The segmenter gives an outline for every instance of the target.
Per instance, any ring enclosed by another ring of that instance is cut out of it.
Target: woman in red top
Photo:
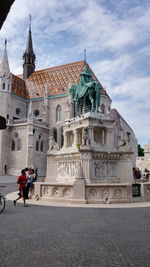
[[[26,203],[27,193],[26,187],[27,179],[25,173],[24,169],[23,171],[22,169],[21,174],[18,178],[17,184],[18,182],[19,186],[19,196],[15,201],[14,199],[14,204],[16,207],[16,202],[21,198],[23,197],[24,207],[27,207]]]

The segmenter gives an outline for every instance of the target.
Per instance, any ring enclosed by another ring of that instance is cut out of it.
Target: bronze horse
[[[92,79],[92,76],[86,66],[84,70],[81,74],[79,83],[76,85],[72,85],[72,86],[69,90],[69,91],[72,95],[72,97],[74,101],[76,104],[77,111],[77,115],[81,115],[83,112],[83,107],[85,112],[88,110],[90,105],[90,111],[92,112],[96,111],[97,113],[99,106],[100,108],[100,92],[101,86],[99,82]]]

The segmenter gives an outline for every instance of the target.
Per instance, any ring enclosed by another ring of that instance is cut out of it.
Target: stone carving
[[[60,149],[59,146],[55,141],[54,137],[52,136],[50,136],[49,139],[49,151],[56,150],[54,151],[58,151]]]
[[[122,194],[122,190],[120,189],[116,189],[115,192],[115,197],[117,198],[121,198]]]
[[[67,177],[65,176],[70,177],[75,177],[76,173],[76,169],[77,170],[80,163],[79,161],[70,161],[68,162],[58,162],[57,169],[57,171],[59,178],[60,176]]]
[[[66,105],[66,111],[70,111],[71,109],[71,105],[73,101],[72,100],[72,95],[71,94],[67,94],[69,95],[67,96],[65,101]]]
[[[83,134],[83,145],[85,146],[89,146],[90,144],[89,131],[90,130],[86,127],[85,129],[84,127]]]
[[[102,161],[100,162],[95,162],[95,169],[94,167],[95,173],[95,178],[105,179],[106,178],[111,179],[115,177],[117,177],[117,162],[115,161]]]
[[[103,192],[103,199],[105,204],[110,204],[110,195],[108,190],[106,189],[104,189]]]
[[[71,196],[71,192],[70,188],[64,188],[63,192],[63,196],[66,197],[70,197]]]
[[[91,189],[93,188],[89,189],[89,197],[93,198],[92,197],[94,198],[97,197],[97,190],[95,189]]]
[[[104,189],[103,192],[103,198],[109,197],[109,191],[106,189]]]
[[[43,196],[48,195],[49,195],[49,190],[48,186],[43,186],[42,188],[43,190],[42,191],[43,193],[42,194]]]
[[[118,145],[119,151],[124,151],[125,149],[125,151],[130,149],[130,144],[129,146],[130,142],[130,132],[126,131],[128,132],[125,132],[123,137],[120,141],[119,139]]]
[[[99,153],[95,152],[94,154],[93,152],[93,159],[97,160],[101,160],[105,159],[110,160],[120,160],[120,155],[119,154],[109,153],[111,152],[105,153]]]
[[[150,193],[150,185],[147,185],[147,193]]]
[[[52,191],[52,195],[54,196],[58,196],[59,194],[59,188],[58,187],[54,187]]]

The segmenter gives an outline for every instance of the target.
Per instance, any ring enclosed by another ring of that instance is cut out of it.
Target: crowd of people
[[[149,176],[150,174],[148,169],[146,168],[142,171],[137,167],[138,168],[133,168],[133,175],[134,179],[149,180]]]
[[[19,185],[19,190],[18,197],[15,201],[14,199],[14,206],[16,206],[16,202],[21,198],[23,198],[24,206],[25,207],[27,207],[26,200],[27,199],[29,199],[29,193],[32,189],[32,187],[33,183],[37,181],[37,175],[38,177],[37,169],[35,170],[31,168],[27,168],[29,167],[26,168],[21,171],[21,175],[18,177],[17,182]]]

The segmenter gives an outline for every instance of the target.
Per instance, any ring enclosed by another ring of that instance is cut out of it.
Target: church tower
[[[0,69],[0,115],[9,120],[12,115],[11,108],[11,76],[10,72],[8,59],[7,52],[7,41],[5,40],[4,50],[1,62]],[[9,130],[8,128],[4,130],[0,130],[0,175],[4,175],[4,173],[6,173],[7,166],[8,166],[9,145]]]
[[[7,119],[9,119],[10,102],[11,92],[11,76],[10,72],[8,59],[7,52],[7,41],[5,40],[4,50],[1,62],[0,69],[0,97],[1,101],[0,110],[0,115],[6,118]]]
[[[29,17],[29,28],[27,44],[26,49],[23,55],[23,79],[25,79],[29,78],[30,75],[34,72],[35,68],[35,61],[36,57],[33,50],[32,40],[31,27],[31,14]]]

